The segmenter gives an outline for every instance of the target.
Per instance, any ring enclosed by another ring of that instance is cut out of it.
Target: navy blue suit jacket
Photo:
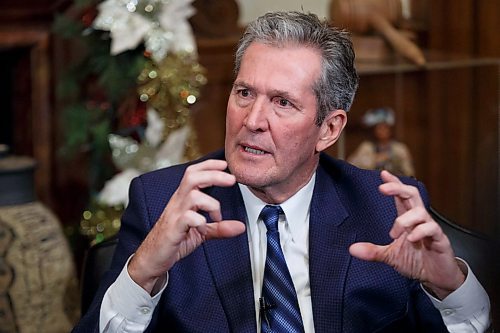
[[[314,324],[317,333],[328,332],[447,332],[440,315],[423,292],[418,282],[404,277],[387,265],[359,260],[349,254],[348,247],[356,241],[367,241],[379,244],[390,243],[389,231],[397,214],[393,199],[379,194],[378,187],[381,183],[379,172],[363,170],[321,154],[310,210],[310,284]],[[256,332],[253,286],[247,234],[229,239],[207,241],[187,257],[176,263],[169,273],[169,282],[154,313],[148,332]],[[123,216],[118,245],[110,270],[103,280],[92,305],[73,332],[97,332],[100,305],[106,289],[117,277],[129,256],[135,251],[159,217],[182,178],[186,165],[180,165],[139,176],[133,181],[130,190],[130,203]],[[222,218],[246,221],[246,214],[239,187],[235,185],[229,188],[211,187],[204,191],[221,202]],[[403,180],[418,187],[427,204],[427,195],[422,185],[413,179]],[[208,157],[223,159],[225,154],[221,151]]]

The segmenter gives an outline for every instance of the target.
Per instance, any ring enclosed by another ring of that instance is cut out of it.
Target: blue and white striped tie
[[[304,330],[296,293],[283,253],[281,248],[278,227],[279,214],[283,212],[280,206],[267,205],[263,209],[260,215],[267,228],[267,251],[262,291],[261,306],[261,327],[263,333],[296,332],[304,333]]]

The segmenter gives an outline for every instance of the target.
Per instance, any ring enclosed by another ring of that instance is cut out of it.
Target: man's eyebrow
[[[233,87],[244,87],[249,89],[253,89],[253,87],[249,84],[243,81],[239,80],[240,81],[236,81],[233,83]]]

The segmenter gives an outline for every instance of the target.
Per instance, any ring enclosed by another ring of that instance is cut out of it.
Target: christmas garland
[[[66,143],[61,152],[66,156],[70,156],[75,152],[86,152],[90,159],[89,181],[90,203],[88,208],[82,215],[80,230],[95,243],[112,236],[119,230],[121,213],[127,204],[128,187],[132,178],[144,172],[190,160],[198,156],[195,134],[191,128],[189,107],[198,100],[200,88],[206,83],[204,70],[197,61],[196,45],[188,19],[195,12],[190,0],[79,0],[64,14],[55,19],[54,30],[58,35],[75,43],[81,51],[81,58],[67,70],[58,85],[58,97],[64,106],[63,115]]]

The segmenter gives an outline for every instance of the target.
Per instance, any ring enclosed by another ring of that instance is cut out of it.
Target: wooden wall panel
[[[429,45],[426,46],[431,49],[444,51],[453,53],[470,54],[474,53],[474,35],[476,22],[475,19],[475,0],[440,0],[438,1],[428,1],[429,5]]]
[[[491,57],[500,57],[500,39],[498,34],[500,31],[500,1],[490,0],[476,0],[474,3],[476,4],[475,29],[475,52],[477,55]]]
[[[467,170],[470,164],[470,132],[469,119],[472,97],[468,86],[470,75],[467,70],[456,69],[452,71],[441,71],[429,73],[427,88],[430,96],[428,109],[429,113],[429,122],[433,128],[427,133],[431,139],[431,153],[427,157],[429,172],[429,176],[426,182],[433,197],[433,205],[451,219],[469,227],[471,222],[468,215],[470,204],[470,191],[464,190],[470,188],[470,177],[467,177]]]

